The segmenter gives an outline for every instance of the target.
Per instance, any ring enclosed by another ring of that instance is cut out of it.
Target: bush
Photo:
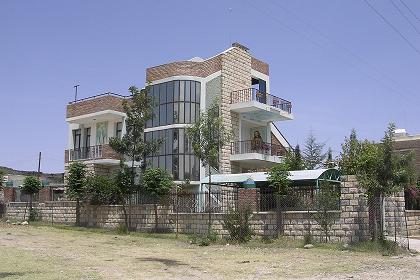
[[[243,209],[229,209],[228,213],[225,216],[223,223],[223,228],[228,231],[231,239],[236,241],[240,243],[243,243],[248,241],[252,238],[253,232],[250,225],[250,219],[252,215],[252,211],[248,208]]]
[[[116,227],[117,234],[123,235],[128,234],[128,229],[125,224],[119,224],[117,228]]]
[[[29,210],[28,222],[29,221],[36,221],[38,217],[38,213],[36,209],[33,208]]]
[[[191,242],[192,244],[196,244],[200,246],[208,246],[217,242],[218,241],[218,237],[216,233],[213,231],[209,231],[211,232],[203,235],[201,235],[195,234],[191,236]]]
[[[405,252],[404,249],[399,246],[396,242],[382,239],[384,240],[380,240],[366,241],[354,244],[350,247],[350,250],[354,251],[365,252],[375,252],[379,253],[384,256],[388,256],[401,254],[401,253]]]

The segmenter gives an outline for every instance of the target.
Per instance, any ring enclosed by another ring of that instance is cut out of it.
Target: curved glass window
[[[149,167],[160,168],[166,170],[173,175],[173,179],[182,181],[186,179],[196,181],[200,180],[200,163],[198,158],[194,156],[191,144],[187,137],[183,128],[175,128],[173,129],[169,129],[150,132],[145,132],[145,140],[148,141],[160,139],[163,139],[163,143],[155,154],[146,158],[146,166]]]
[[[150,87],[149,94],[153,99],[155,104],[153,112],[154,114],[153,118],[146,123],[146,128],[175,124],[185,124],[194,123],[199,116],[200,110],[201,84],[200,82],[185,80],[176,80],[154,85]]]

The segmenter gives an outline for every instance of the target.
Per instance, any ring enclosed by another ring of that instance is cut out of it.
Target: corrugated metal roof
[[[240,183],[244,182],[248,179],[252,179],[256,182],[266,182],[268,176],[267,172],[254,172],[252,173],[225,174],[218,174],[212,175],[212,183]],[[327,171],[330,170],[334,170],[338,172],[336,169],[318,169],[314,170],[310,170],[290,171],[289,179],[292,181],[317,180]],[[205,177],[200,183],[208,183],[208,177]]]

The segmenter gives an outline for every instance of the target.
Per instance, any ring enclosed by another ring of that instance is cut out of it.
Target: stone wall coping
[[[305,211],[299,210],[300,211],[295,210],[297,211],[281,211],[281,213],[290,214],[298,214],[313,213],[317,213],[320,211],[312,210],[308,211],[304,210]],[[253,212],[253,214],[273,214],[277,212],[275,211],[267,211],[263,212]],[[343,211],[339,210],[331,210],[326,212],[333,213],[340,213]]]
[[[416,213],[420,214],[420,210],[405,210],[405,212],[412,213]]]

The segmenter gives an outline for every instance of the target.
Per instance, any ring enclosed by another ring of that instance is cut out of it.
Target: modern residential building
[[[271,94],[269,71],[268,64],[252,56],[247,48],[235,42],[232,47],[208,59],[204,59],[196,57],[187,61],[174,62],[146,69],[146,81],[150,86],[150,94],[155,99],[154,118],[147,123],[145,131],[145,139],[164,139],[164,143],[156,154],[146,158],[146,165],[165,169],[172,173],[175,181],[180,182],[189,180],[191,185],[198,186],[207,173],[193,153],[185,131],[186,127],[197,119],[216,97],[220,102],[221,112],[225,125],[234,135],[231,143],[222,148],[220,155],[221,163],[218,172],[224,174],[263,171],[282,161],[286,151],[291,147],[273,122],[293,120],[292,107],[290,102]],[[102,174],[110,174],[118,166],[120,157],[109,148],[108,138],[124,135],[125,129],[122,101],[128,97],[108,93],[72,102],[67,106],[68,140],[68,148],[65,153],[65,163],[67,167],[71,161],[84,160],[93,171]]]
[[[414,153],[414,162],[417,175],[420,175],[420,135],[409,135],[406,131],[405,129],[396,129],[395,132],[395,138],[394,149],[395,151],[404,152],[410,152]]]

